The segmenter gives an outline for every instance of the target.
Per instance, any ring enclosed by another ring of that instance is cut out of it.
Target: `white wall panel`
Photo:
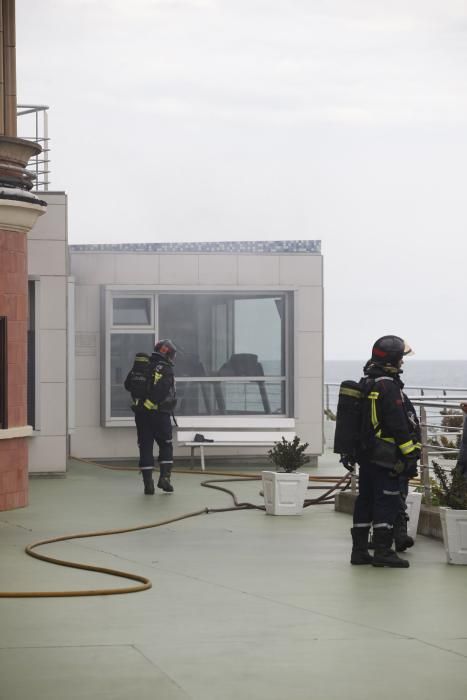
[[[40,325],[42,329],[65,329],[67,321],[67,308],[66,304],[67,290],[67,278],[64,276],[49,277],[43,275],[40,279],[39,295],[39,303]]]
[[[85,380],[100,379],[100,359],[97,349],[96,352],[91,355],[76,355],[75,362],[75,374],[76,380]]]
[[[320,286],[322,283],[322,257],[319,255],[284,255],[280,257],[280,283],[298,286]]]
[[[321,378],[300,377],[296,403],[296,420],[317,423],[322,419],[323,411],[323,384]]]
[[[76,428],[99,425],[100,419],[100,381],[91,379],[85,380],[76,380],[76,403],[75,424]]]
[[[66,433],[66,412],[63,407],[66,406],[66,384],[63,382],[42,382],[40,386],[39,405],[40,415],[40,433],[41,437],[45,435],[56,436],[64,436]]]
[[[70,274],[75,276],[77,285],[88,284],[98,285],[103,284],[111,284],[115,283],[116,271],[115,273],[116,261],[116,254],[112,253],[93,252],[84,253],[78,252],[73,252],[70,261]]]
[[[295,332],[306,331],[312,331],[321,332],[323,325],[323,291],[321,287],[316,286],[299,287],[295,295],[296,304],[295,325]]]
[[[29,452],[29,473],[65,473],[66,469],[66,441],[63,436],[33,436],[28,440]]]
[[[115,254],[115,278],[119,284],[157,284],[160,280],[160,273],[159,271],[160,259],[159,255],[149,253],[150,252],[131,254]]]
[[[66,240],[66,206],[63,200],[60,204],[52,203],[49,202],[45,214],[39,218],[31,231],[28,235],[28,240]],[[41,193],[40,199],[48,199],[47,195],[43,196],[44,193]],[[57,195],[60,197],[65,197],[65,195]]]
[[[56,240],[28,240],[28,274],[31,276],[39,276],[43,275],[48,276],[54,275],[59,276],[66,274],[66,246],[65,241]]]
[[[39,344],[39,374],[40,382],[66,382],[66,331],[54,330],[40,329],[38,340]]]
[[[266,286],[279,284],[279,256],[267,255],[263,254],[260,258],[258,255],[240,255],[237,257],[238,261],[238,283],[241,285],[264,285]]]
[[[296,347],[296,364],[295,368],[296,386],[304,377],[313,377],[322,378],[322,373],[323,361],[322,334],[317,332],[299,332],[295,335]]]
[[[315,455],[320,455],[323,451],[323,425],[321,420],[315,423],[298,421],[296,425],[296,433],[300,438],[302,442],[308,442],[309,444],[308,452]]]
[[[210,254],[206,255],[199,255],[199,280],[200,284],[204,284],[229,285],[237,283],[237,256],[233,255],[215,255]]]
[[[100,332],[100,304],[101,300],[100,293],[100,286],[75,283],[75,328],[76,332]]]
[[[168,254],[161,257],[160,266],[160,284],[175,285],[198,284],[198,255],[174,254]]]

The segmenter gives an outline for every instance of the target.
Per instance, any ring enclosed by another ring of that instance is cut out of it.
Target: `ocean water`
[[[402,379],[407,387],[465,388],[467,393],[467,360],[443,360],[425,361],[409,357],[404,361]],[[346,379],[358,380],[363,374],[362,370],[366,361],[325,361],[324,371],[325,377],[325,383],[339,383]]]

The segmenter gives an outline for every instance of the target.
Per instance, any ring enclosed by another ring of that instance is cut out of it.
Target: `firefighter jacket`
[[[421,441],[421,434],[419,422],[414,408],[409,399],[403,391],[403,384],[398,373],[389,373],[377,365],[371,363],[365,371],[367,376],[362,380],[367,389],[366,393],[368,400],[368,422],[374,435],[382,440],[396,445],[402,458],[416,458],[420,457]]]
[[[171,413],[175,409],[176,402],[175,381],[173,369],[171,365],[160,358],[159,354],[153,354],[150,359],[153,364],[153,369],[147,398],[142,403],[147,410]]]

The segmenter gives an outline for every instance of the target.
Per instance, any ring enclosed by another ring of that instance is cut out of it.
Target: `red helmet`
[[[155,345],[154,349],[154,353],[159,355],[167,362],[172,365],[175,363],[176,349],[175,345],[171,340],[167,339],[163,339],[158,341]]]
[[[396,366],[402,359],[406,355],[414,354],[409,345],[400,337],[393,335],[388,335],[380,338],[374,343],[372,350],[372,355],[371,359],[374,363],[382,365],[388,365]]]

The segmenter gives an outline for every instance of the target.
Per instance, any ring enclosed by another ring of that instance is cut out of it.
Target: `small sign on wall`
[[[93,333],[77,333],[75,337],[75,350],[76,356],[96,356],[97,352],[97,334]]]

